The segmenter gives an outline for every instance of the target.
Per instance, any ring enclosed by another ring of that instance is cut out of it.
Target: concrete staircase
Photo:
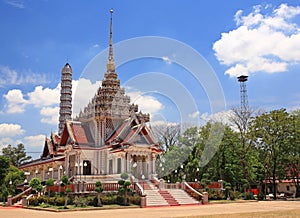
[[[180,189],[168,189],[168,191],[178,203],[178,204],[182,205],[193,204],[199,204],[199,201],[196,200],[187,194],[184,190]]]
[[[145,190],[146,198],[146,205],[149,206],[169,206],[168,202],[167,202],[159,192],[159,190]]]
[[[155,187],[151,182],[146,181],[143,183],[144,189],[144,191],[146,195],[146,205],[149,206],[171,206],[188,205],[192,205],[199,204],[199,202],[187,194],[184,190],[180,189],[164,189],[160,190]]]
[[[144,186],[144,191],[146,195],[146,202],[147,206],[166,206],[170,205],[168,203],[159,192],[159,190],[151,183],[147,181],[142,184],[143,188]]]

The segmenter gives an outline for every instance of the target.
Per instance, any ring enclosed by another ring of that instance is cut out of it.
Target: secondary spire
[[[110,33],[109,50],[109,55],[107,65],[107,72],[115,72],[115,65],[113,55],[112,34],[112,19],[113,9],[110,9],[111,18],[110,19]]]

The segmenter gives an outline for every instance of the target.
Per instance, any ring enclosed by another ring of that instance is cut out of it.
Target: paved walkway
[[[158,218],[181,217],[201,215],[224,214],[228,214],[252,212],[257,212],[280,211],[296,209],[300,210],[300,201],[273,201],[267,202],[262,202],[237,203],[225,204],[214,204],[194,206],[186,206],[166,207],[144,208],[119,209],[113,210],[99,210],[87,211],[65,212],[56,213],[52,212],[40,211],[26,209],[16,208],[6,208],[0,207],[0,217],[3,218],[53,218],[53,216],[57,217],[66,218],[97,218],[101,217],[110,218],[120,218],[118,217],[127,218],[137,217],[146,218]]]

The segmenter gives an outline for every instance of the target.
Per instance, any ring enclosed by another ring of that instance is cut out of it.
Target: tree
[[[251,130],[252,139],[255,140],[257,146],[263,154],[268,162],[264,164],[272,182],[274,199],[276,199],[277,188],[276,185],[276,181],[284,177],[285,177],[287,170],[285,166],[285,156],[288,144],[290,137],[290,130],[292,125],[291,119],[288,113],[284,108],[279,110],[274,110],[263,114],[259,116],[254,119],[250,126]]]
[[[252,182],[252,178],[253,173],[248,171],[252,169],[251,165],[253,164],[249,161],[249,156],[251,156],[249,153],[253,147],[251,146],[254,146],[253,141],[249,136],[249,123],[253,120],[254,110],[248,107],[246,108],[232,108],[232,110],[233,114],[230,116],[230,120],[235,128],[238,130],[240,137],[241,146],[239,148],[240,165],[241,165],[243,171],[244,177],[248,182]]]
[[[291,113],[291,119],[292,123],[291,130],[291,136],[286,150],[288,151],[286,165],[287,163],[286,167],[288,170],[288,176],[293,182],[296,188],[296,197],[300,197],[300,145],[300,110],[296,110]]]
[[[46,182],[45,184],[47,188],[48,195],[47,202],[48,203],[50,196],[50,186],[54,186],[54,180],[51,178],[49,178]]]
[[[2,149],[3,156],[8,157],[11,162],[14,166],[19,167],[20,165],[25,163],[29,161],[29,160],[33,158],[31,156],[27,156],[24,145],[21,143],[16,146],[18,147],[13,147],[10,145],[7,146]]]
[[[36,178],[32,178],[29,183],[29,186],[38,193],[40,193],[42,191],[43,187],[41,183],[41,180],[39,178],[35,177]]]
[[[71,189],[70,187],[66,187],[65,190],[65,199],[64,208],[67,209],[67,205],[69,196],[70,191],[71,193]],[[68,185],[71,184],[71,183],[66,175],[63,175],[61,181],[62,181],[61,186],[63,187]]]
[[[0,186],[1,190],[2,197],[3,199],[7,197],[8,195],[12,195],[13,196],[17,194],[19,190],[16,189],[16,186],[24,181],[25,178],[24,173],[22,170],[20,170],[12,165],[10,165],[6,173],[6,175],[1,183],[2,185]]]
[[[9,164],[9,158],[6,157],[2,155],[0,155],[0,184],[2,184],[6,175],[10,165]]]
[[[166,122],[166,123],[159,125],[155,125],[157,126],[153,127],[155,133],[161,145],[162,143],[164,150],[168,151],[172,145],[173,146],[176,145],[178,137],[180,133],[180,125],[178,124],[170,123]]]
[[[95,190],[97,193],[97,206],[100,207],[102,206],[101,198],[100,197],[102,196],[100,196],[104,189],[103,190],[102,183],[99,181],[98,180],[95,184],[96,188],[95,186]]]
[[[126,173],[122,173],[121,176],[121,180],[118,181],[118,183],[120,186],[118,190],[119,193],[122,194],[123,194],[124,202],[125,207],[127,204],[127,193],[131,191],[132,190],[128,187],[132,184],[131,183],[130,181],[127,181],[128,177],[128,174]]]

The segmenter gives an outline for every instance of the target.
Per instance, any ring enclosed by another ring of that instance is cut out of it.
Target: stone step
[[[178,206],[179,204],[177,200],[166,190],[160,190],[159,192],[167,202],[170,206]]]
[[[140,185],[144,185],[144,189],[146,196],[146,202],[147,206],[174,206],[192,204],[199,204],[199,202],[187,194],[184,190],[180,189],[170,189],[158,190],[157,188],[152,182],[148,181],[140,181]]]
[[[146,202],[147,206],[164,206],[168,205],[168,202],[159,194],[158,190],[145,190],[146,198]]]
[[[168,189],[169,193],[175,198],[173,199],[176,199],[179,204],[199,204],[199,202],[187,194],[184,190],[178,189]]]

